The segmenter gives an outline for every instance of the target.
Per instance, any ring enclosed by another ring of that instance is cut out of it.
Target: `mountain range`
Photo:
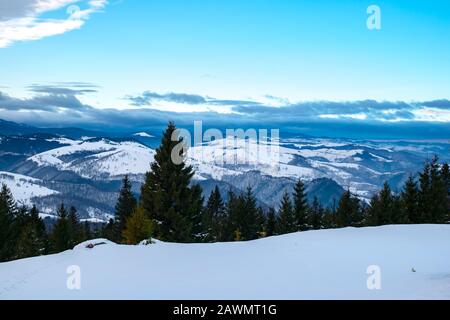
[[[205,199],[216,185],[225,197],[229,190],[240,192],[251,186],[260,205],[264,207],[277,207],[284,193],[291,192],[297,179],[301,179],[305,182],[309,200],[317,197],[322,204],[329,207],[335,206],[342,193],[348,188],[365,202],[387,181],[395,191],[400,191],[401,185],[409,176],[420,170],[426,160],[437,154],[444,161],[450,160],[449,144],[445,141],[379,141],[321,138],[304,136],[296,137],[288,136],[275,141],[260,142],[250,139],[236,139],[230,144],[226,138],[203,143],[189,149],[185,161],[195,169],[194,181],[203,186]],[[105,221],[112,217],[122,178],[128,174],[133,184],[133,191],[138,195],[161,136],[159,132],[109,133],[73,128],[41,128],[0,120],[0,182],[9,186],[18,202],[25,205],[36,204],[44,216],[53,217],[56,206],[62,202],[76,206],[82,219],[96,222]]]

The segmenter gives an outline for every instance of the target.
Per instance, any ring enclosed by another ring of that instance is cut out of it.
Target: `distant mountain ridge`
[[[206,199],[215,186],[219,186],[223,197],[230,189],[238,193],[244,191],[248,186],[252,187],[260,205],[266,208],[270,206],[277,207],[283,194],[291,191],[297,179],[302,179],[306,184],[309,200],[316,196],[324,206],[334,207],[345,189],[349,189],[365,201],[387,180],[395,191],[399,191],[400,186],[409,175],[418,171],[425,160],[434,154],[440,155],[444,161],[450,159],[448,143],[379,142],[301,137],[282,139],[275,154],[265,156],[270,143],[261,145],[253,141],[247,141],[257,149],[261,148],[263,156],[257,152],[247,152],[242,146],[227,147],[219,141],[204,143],[202,150],[197,146],[189,150],[186,161],[196,169],[195,181],[202,185]],[[0,177],[1,182],[14,183],[17,192],[31,199],[21,199],[28,203],[36,203],[46,215],[54,213],[56,206],[62,202],[77,206],[82,218],[107,220],[112,216],[122,176],[128,174],[133,184],[133,190],[138,197],[145,174],[150,168],[158,138],[132,134],[113,138],[104,135],[92,136],[78,135],[86,131],[58,129],[62,132],[77,133],[76,138],[44,131],[31,134],[33,127],[2,121],[0,125],[0,133],[15,132],[0,136]],[[27,188],[43,188],[54,191],[46,194],[25,192]],[[241,161],[243,156],[248,156],[250,161],[225,162],[220,159],[226,153],[233,159]]]

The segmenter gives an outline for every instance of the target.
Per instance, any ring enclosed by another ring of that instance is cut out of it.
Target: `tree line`
[[[265,210],[258,204],[251,187],[240,194],[230,191],[224,196],[216,186],[205,203],[201,186],[192,182],[195,170],[183,162],[175,164],[171,157],[172,151],[179,142],[172,139],[176,127],[173,123],[169,123],[149,171],[141,188],[140,199],[136,198],[132,191],[132,184],[128,177],[124,177],[115,208],[115,218],[98,230],[94,230],[88,222],[80,223],[76,209],[61,204],[57,211],[58,218],[51,229],[47,230],[35,205],[30,209],[23,207],[17,208],[11,193],[4,184],[0,196],[0,262],[64,251],[88,239],[102,237],[118,243],[136,244],[151,237],[170,242],[212,242],[243,241],[301,231],[348,227],[376,226],[394,224],[448,223],[450,219],[450,176],[448,163],[440,164],[437,156],[425,163],[423,170],[416,177],[411,175],[399,193],[394,193],[388,183],[367,203],[362,201],[349,190],[345,191],[334,208],[323,207],[316,198],[309,204],[302,180],[297,181],[292,193],[285,192],[278,209],[270,208]]]

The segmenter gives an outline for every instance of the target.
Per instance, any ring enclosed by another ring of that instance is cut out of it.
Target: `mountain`
[[[444,161],[450,161],[450,149],[446,142],[394,141],[366,141],[316,138],[300,136],[272,141],[257,141],[250,139],[216,140],[192,147],[187,151],[186,162],[192,165],[196,172],[193,181],[202,185],[206,199],[217,184],[225,200],[229,190],[239,193],[252,186],[259,205],[265,208],[278,206],[285,191],[292,192],[295,183],[299,178],[305,182],[310,202],[316,195],[324,206],[333,207],[346,189],[350,189],[364,201],[368,201],[372,194],[380,189],[385,180],[389,182],[394,191],[399,191],[408,175],[421,169],[423,162],[434,154],[438,154]],[[30,196],[29,203],[36,203],[45,214],[52,214],[61,202],[78,207],[81,218],[108,220],[113,213],[122,178],[126,173],[130,177],[134,193],[139,196],[141,185],[154,157],[158,138],[149,137],[145,134],[127,134],[123,137],[113,138],[106,136],[72,138],[67,136],[43,132],[28,134],[0,136],[0,170],[7,174],[25,177],[34,184],[55,192]],[[18,187],[24,179],[19,179]]]
[[[184,244],[156,242],[150,245],[129,246],[115,244],[103,239],[94,240],[78,245],[74,249],[59,254],[32,258],[0,264],[0,298],[5,299],[67,299],[71,300],[94,299],[171,299],[189,300],[216,299],[220,300],[339,299],[450,299],[449,283],[450,225],[400,225],[366,228],[351,228],[303,232],[246,242],[203,244]],[[80,290],[68,290],[67,283],[77,275],[77,266],[81,268]],[[101,244],[91,249],[85,247],[91,244]]]
[[[35,133],[39,131],[39,129],[35,127],[17,123],[0,119],[0,135],[19,135],[30,134]]]
[[[16,201],[20,205],[25,205],[29,206],[33,201],[36,198],[44,197],[56,194],[59,192],[50,189],[43,186],[43,181],[26,176],[4,172],[0,171],[0,182],[8,187],[11,191]]]

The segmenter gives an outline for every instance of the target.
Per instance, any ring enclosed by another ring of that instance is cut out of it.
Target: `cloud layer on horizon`
[[[171,119],[181,126],[191,126],[194,121],[202,120],[207,126],[230,127],[280,127],[293,129],[310,128],[307,130],[341,130],[340,124],[350,125],[354,128],[361,126],[389,127],[393,130],[414,126],[428,132],[437,132],[443,135],[449,134],[448,125],[450,121],[450,101],[446,99],[420,102],[397,102],[366,100],[343,102],[321,101],[290,103],[285,100],[269,96],[269,101],[237,100],[217,99],[205,96],[182,93],[159,93],[148,91],[141,96],[128,96],[131,108],[123,110],[112,108],[103,109],[95,108],[81,101],[84,95],[97,92],[98,86],[87,83],[56,83],[48,85],[34,84],[26,88],[33,94],[28,98],[17,98],[0,91],[0,118],[13,121],[42,126],[79,126],[87,128],[108,128],[116,130],[130,130],[155,126],[163,126]],[[160,103],[175,103],[193,107],[200,105],[222,105],[230,107],[231,113],[221,113],[216,111],[184,112],[165,111],[154,107]],[[274,99],[279,105],[271,105]],[[417,135],[421,134],[418,130]]]

